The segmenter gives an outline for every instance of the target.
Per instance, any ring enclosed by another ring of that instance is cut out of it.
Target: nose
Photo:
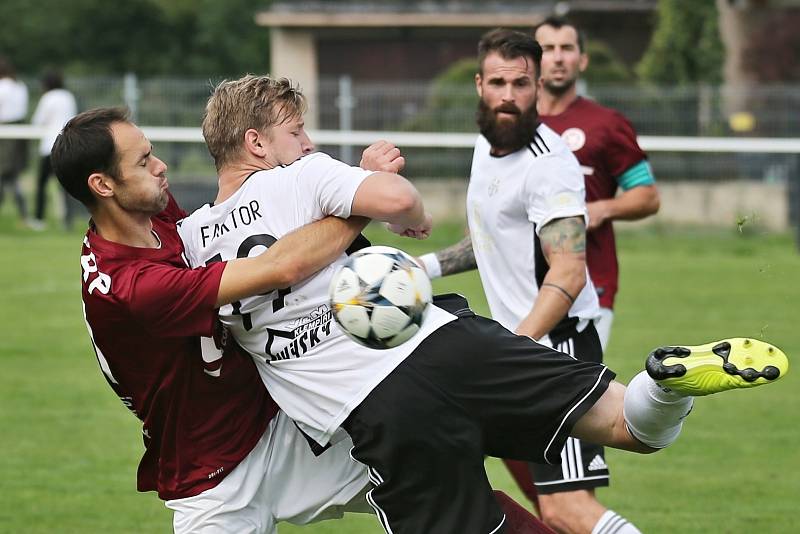
[[[155,158],[157,162],[156,169],[157,172],[154,174],[159,175],[163,174],[167,171],[168,167],[167,164],[158,158],[153,157]]]
[[[302,148],[303,154],[307,154],[311,153],[315,151],[315,147],[313,143],[305,132],[303,134]]]
[[[512,84],[506,84],[503,91],[502,98],[504,102],[514,102],[515,98]]]

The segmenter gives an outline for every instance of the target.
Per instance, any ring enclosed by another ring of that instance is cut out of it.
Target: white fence
[[[800,154],[800,138],[753,138],[662,136],[651,136],[647,135],[637,138],[644,151],[655,152],[691,152]],[[385,139],[401,147],[446,148],[472,148],[476,138],[475,134],[457,133],[370,131],[352,131],[318,130],[308,132],[311,139],[320,146],[357,146],[364,147],[379,139]],[[151,142],[204,143],[200,129],[189,127],[141,127]],[[38,139],[43,135],[43,131],[39,126],[21,125],[0,125],[0,139]]]
[[[726,180],[694,180],[659,181],[663,208],[660,214],[648,222],[675,224],[685,223],[712,226],[735,226],[736,221],[743,218],[773,230],[785,230],[800,223],[800,170],[797,163],[800,158],[800,138],[753,138],[641,136],[639,142],[651,155],[693,153],[701,157],[705,154],[723,155],[731,161],[734,169],[739,163],[759,164],[758,156],[783,157],[777,164],[778,170],[763,169],[758,180],[743,180],[733,176]],[[353,153],[352,149],[364,147],[379,139],[389,140],[402,148],[435,149],[462,149],[464,159],[475,142],[475,134],[374,131],[347,131],[320,130],[308,132],[317,145],[338,149],[339,153]],[[428,175],[417,176],[429,207],[440,218],[463,217],[464,174],[460,180],[430,180]],[[207,161],[204,166],[196,167],[190,172],[171,174],[171,182],[176,191],[185,195],[187,207],[197,206],[208,199],[215,184],[213,167]],[[151,142],[169,145],[174,143],[195,145],[205,153],[201,129],[186,127],[143,127]],[[0,138],[38,139],[42,133],[40,128],[29,125],[1,125]],[[166,163],[173,163],[172,157],[165,157]],[[160,155],[163,151],[157,145],[156,150]]]

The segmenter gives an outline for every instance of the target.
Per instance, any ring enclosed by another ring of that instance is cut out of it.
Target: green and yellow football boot
[[[789,367],[787,356],[778,348],[765,342],[747,338],[732,338],[697,346],[668,346],[655,349],[647,358],[646,369],[650,377],[662,387],[685,395],[702,396],[732,389],[749,388],[773,382],[786,374]]]

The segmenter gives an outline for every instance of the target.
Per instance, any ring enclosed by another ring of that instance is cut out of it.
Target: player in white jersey
[[[576,159],[560,137],[546,126],[539,124],[534,133],[531,142],[522,149],[501,157],[493,156],[490,142],[482,135],[476,140],[467,198],[468,223],[476,263],[488,300],[493,318],[511,330],[516,330],[522,319],[528,315],[541,292],[551,288],[557,296],[564,293],[547,278],[550,268],[539,232],[550,224],[561,225],[566,218],[586,219],[583,179]],[[550,335],[554,330],[570,328],[582,332],[598,315],[597,297],[584,265],[578,259],[576,268],[586,284],[578,289],[563,317],[550,329],[537,337],[541,343],[552,345]]]
[[[643,372],[631,393],[613,379],[614,373],[601,364],[581,361],[512,333],[495,322],[472,314],[463,298],[452,296],[436,299],[419,334],[398,348],[376,352],[347,339],[332,319],[326,291],[334,268],[345,260],[344,254],[332,266],[301,283],[221,308],[220,314],[239,342],[250,352],[269,391],[281,407],[321,448],[338,440],[340,427],[353,439],[352,457],[366,465],[375,488],[366,495],[388,533],[505,533],[505,518],[493,495],[483,467],[484,454],[557,463],[562,445],[570,433],[600,443],[638,452],[651,452],[674,441],[693,400],[682,393],[665,393]],[[184,220],[179,228],[192,267],[257,254],[291,230],[327,215],[370,217],[390,223],[390,229],[404,236],[427,237],[432,225],[417,191],[407,180],[391,172],[368,172],[316,153],[303,128],[304,98],[289,80],[250,76],[218,85],[208,103],[202,131],[218,170],[220,188],[216,201]],[[760,359],[767,350],[766,343],[747,350]],[[744,387],[737,381],[717,389]]]
[[[541,49],[530,36],[505,29],[486,33],[479,45],[479,74],[475,76],[479,99],[478,122],[482,133],[475,144],[467,196],[469,236],[455,246],[421,257],[431,274],[452,274],[477,267],[493,318],[509,329],[586,361],[602,363],[602,347],[593,323],[600,315],[598,299],[588,273],[585,256],[585,231],[587,220],[584,179],[577,160],[560,136],[537,120],[535,101]],[[548,524],[560,531],[588,533],[606,524],[605,510],[594,497],[594,488],[608,485],[609,475],[602,446],[569,437],[562,452],[562,466],[531,464],[536,485],[532,488],[527,466],[506,458],[506,464]]]

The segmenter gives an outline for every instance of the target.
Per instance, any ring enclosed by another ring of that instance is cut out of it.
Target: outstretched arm
[[[532,309],[517,327],[516,333],[538,339],[549,332],[565,316],[586,283],[585,226],[583,217],[568,217],[551,221],[541,229],[539,236],[543,251],[549,267]]]
[[[436,278],[449,275],[476,269],[477,265],[472,246],[471,236],[468,234],[465,238],[453,245],[435,252],[426,254],[418,258],[431,278]]]
[[[218,307],[246,297],[277,289],[285,288],[304,280],[330,264],[343,253],[369,222],[369,219],[362,217],[352,217],[346,220],[335,217],[329,217],[304,226],[288,234],[277,241],[259,256],[228,261],[222,276],[216,303]]]

